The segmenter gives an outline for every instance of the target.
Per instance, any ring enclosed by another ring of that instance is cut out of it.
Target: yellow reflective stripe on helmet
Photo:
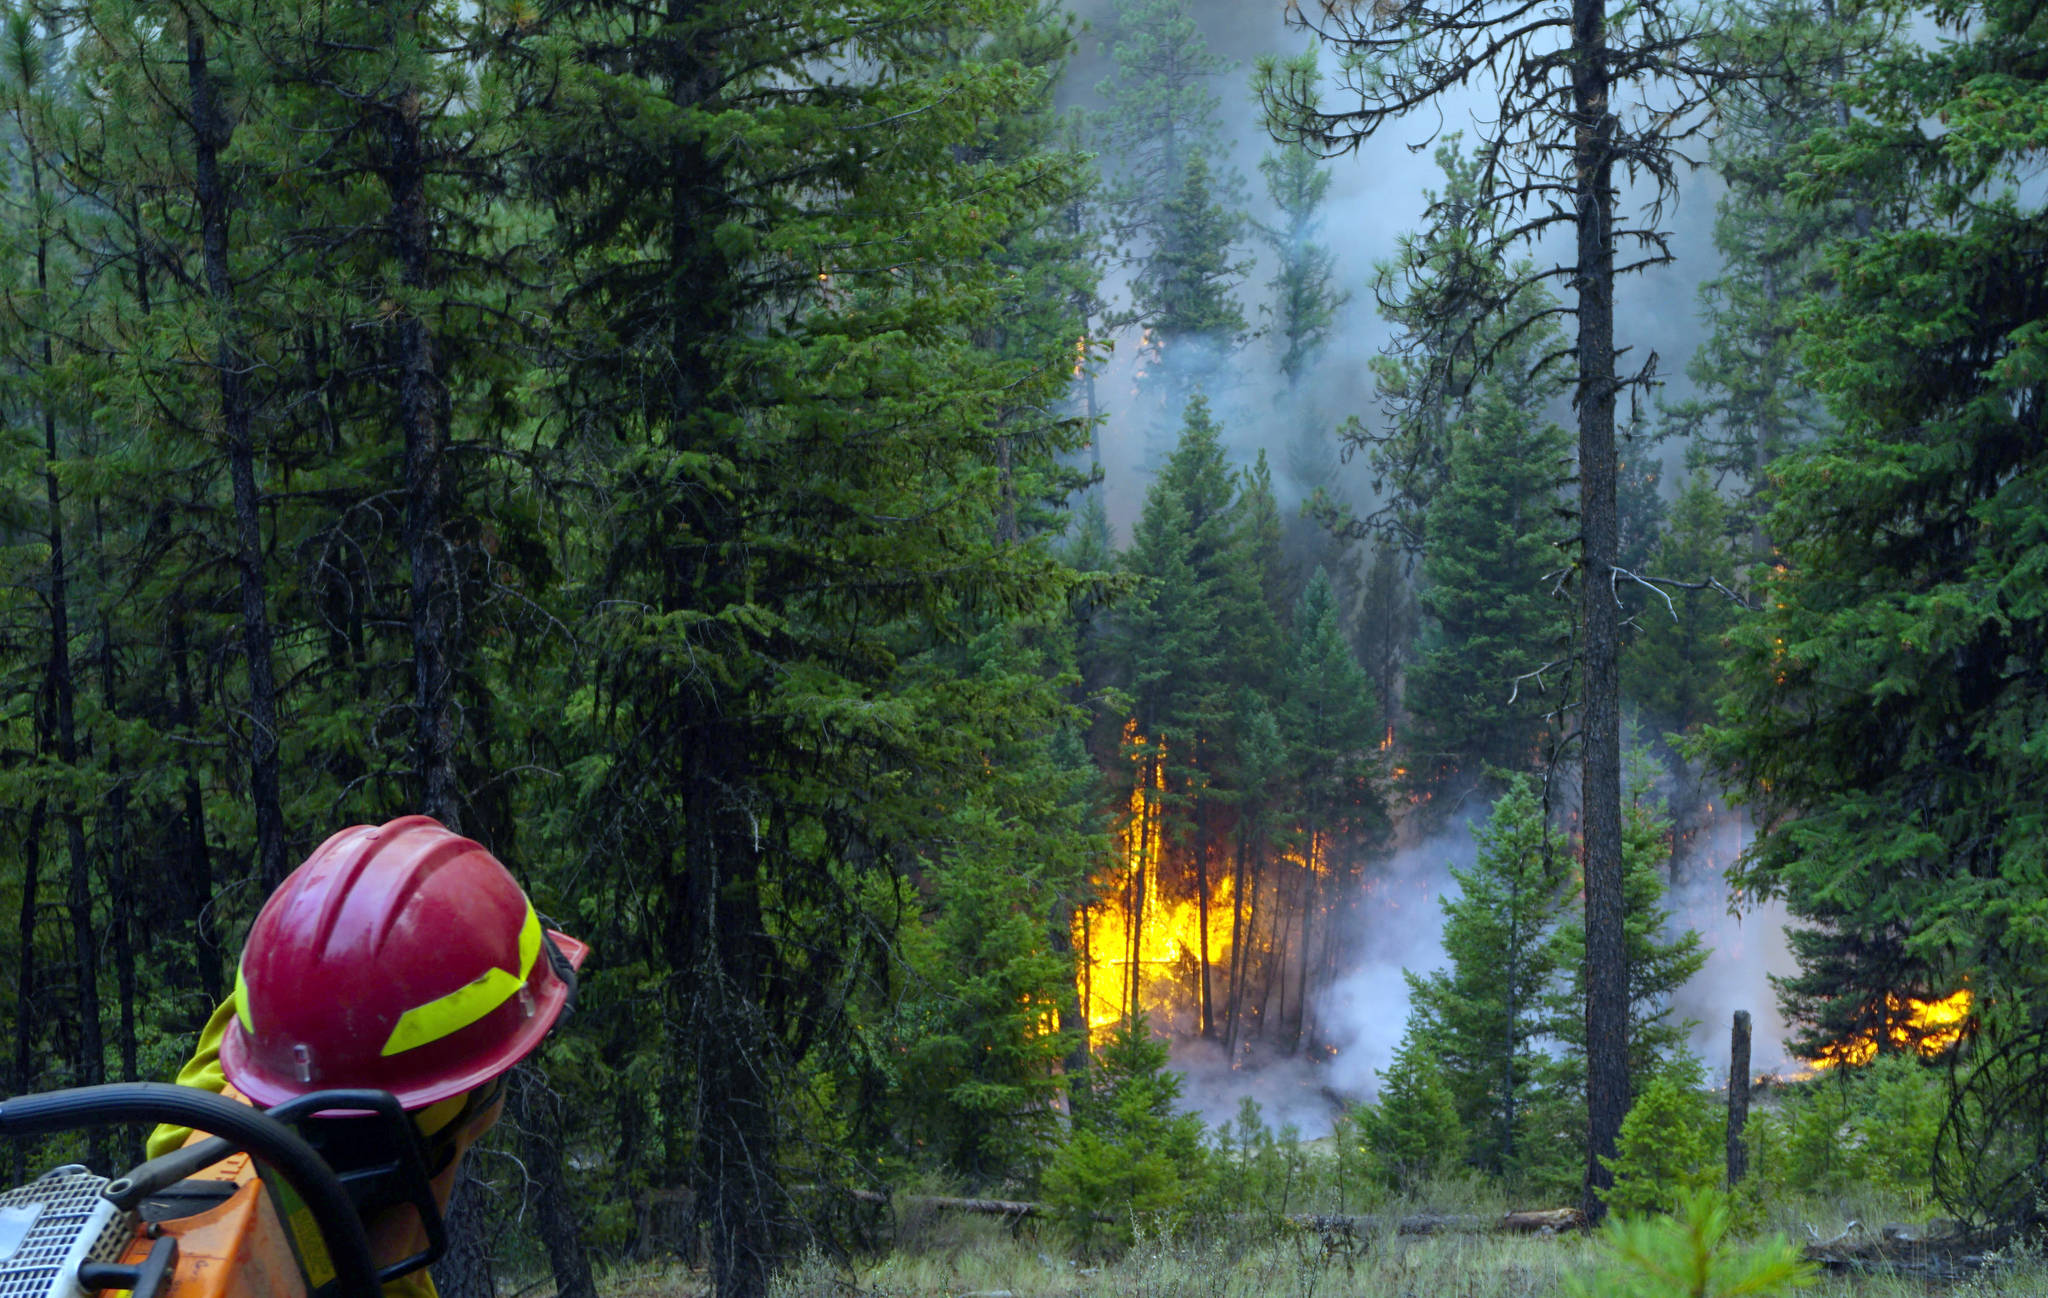
[[[386,1057],[439,1040],[479,1020],[513,997],[525,985],[540,951],[543,932],[538,914],[529,903],[519,942],[520,969],[516,974],[494,966],[477,979],[454,991],[406,1011],[398,1020],[380,1054]]]
[[[248,1005],[248,995],[240,962],[236,965],[235,982],[232,995],[235,1013],[246,1035],[254,1036],[254,1028]]]

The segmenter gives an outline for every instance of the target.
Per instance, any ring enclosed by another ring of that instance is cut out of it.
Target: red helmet
[[[419,1109],[478,1087],[508,1069],[537,1046],[560,1015],[587,947],[560,933],[545,932],[537,914],[507,870],[483,846],[417,814],[380,826],[353,826],[330,837],[281,884],[262,909],[244,946],[235,986],[236,1016],[222,1040],[221,1062],[228,1081],[251,1100],[266,1107],[313,1090],[350,1086],[388,1090],[408,1109]]]

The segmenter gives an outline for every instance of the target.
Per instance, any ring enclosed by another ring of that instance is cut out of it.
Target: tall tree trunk
[[[277,706],[272,633],[266,603],[260,514],[261,497],[256,484],[252,402],[244,378],[245,366],[228,251],[232,203],[219,171],[219,152],[227,146],[233,131],[212,78],[200,16],[186,13],[186,56],[196,187],[206,288],[219,332],[214,360],[228,460],[235,531],[234,557],[239,577],[241,628],[249,688],[249,778],[255,825],[255,871],[265,892],[275,888],[287,873],[284,825],[281,809]]]
[[[1323,897],[1322,879],[1318,864],[1322,846],[1322,832],[1318,829],[1311,829],[1303,872],[1300,910],[1301,922],[1301,949],[1299,954],[1295,1018],[1293,1033],[1294,1047],[1297,1051],[1307,1045],[1312,1029],[1308,1008],[1309,973],[1313,961],[1314,941],[1314,921]]]
[[[223,999],[224,985],[217,952],[219,947],[210,923],[213,894],[210,860],[206,842],[204,800],[196,773],[188,762],[184,772],[179,861],[180,889],[193,944],[193,956],[198,982],[210,1007]],[[192,687],[185,622],[187,614],[182,604],[174,604],[170,616],[170,645],[176,694],[176,715],[179,728],[187,737],[197,735],[197,707]]]
[[[1139,831],[1139,850],[1130,868],[1126,907],[1125,1018],[1134,1020],[1141,1009],[1142,958],[1143,952],[1142,938],[1147,878],[1151,860],[1155,853],[1163,858],[1163,825],[1157,824],[1161,818],[1152,794],[1158,758],[1150,755],[1139,764],[1139,774],[1143,782],[1138,797]]]
[[[1745,1180],[1748,1164],[1748,1150],[1744,1138],[1751,1097],[1750,1059],[1751,1055],[1751,1014],[1745,1010],[1737,1010],[1733,1015],[1731,1035],[1731,1061],[1729,1079],[1725,1151],[1726,1155],[1726,1183],[1731,1190]]]
[[[1612,166],[1616,120],[1610,110],[1611,75],[1606,45],[1605,0],[1573,0],[1572,60],[1577,258],[1577,337],[1583,660],[1582,817],[1585,856],[1586,1020],[1589,1138],[1582,1207],[1590,1221],[1605,1215],[1599,1192],[1613,1181],[1603,1159],[1612,1158],[1631,1094],[1627,1066],[1627,988],[1621,841],[1618,657],[1619,623],[1613,573],[1617,557],[1613,209]]]
[[[36,987],[36,936],[40,895],[40,857],[47,812],[47,797],[38,796],[31,808],[23,848],[18,934],[20,957],[15,980],[16,1002],[14,1077],[14,1094],[24,1094],[39,1089],[40,1073],[35,1065]],[[26,1179],[27,1141],[10,1141],[10,1185],[22,1185]]]
[[[399,422],[403,433],[406,512],[404,538],[411,568],[410,613],[414,679],[413,734],[415,780],[421,810],[460,832],[460,806],[455,764],[457,722],[453,694],[460,616],[443,530],[445,448],[449,417],[446,388],[438,371],[433,338],[426,321],[409,311],[398,325]],[[383,178],[390,195],[390,233],[403,287],[416,291],[428,287],[431,274],[431,215],[425,193],[427,165],[416,92],[408,87],[381,106],[384,148]]]
[[[583,1245],[563,1167],[561,1118],[558,1098],[549,1091],[537,1067],[521,1066],[513,1072],[509,1102],[513,1118],[520,1131],[522,1159],[533,1182],[534,1228],[548,1255],[555,1286],[555,1298],[597,1298],[590,1261]]]
[[[448,401],[428,323],[409,308],[397,323],[398,420],[403,440],[404,539],[410,567],[409,627],[412,645],[414,794],[418,810],[461,833],[462,815],[455,763],[457,720],[453,691],[461,618],[443,531],[445,448],[449,423]],[[429,165],[419,92],[398,70],[399,81],[374,108],[382,145],[380,173],[389,198],[388,233],[405,299],[414,300],[432,281],[432,215],[425,191]],[[469,1168],[458,1173],[457,1210],[449,1215],[449,1252],[433,1270],[437,1287],[446,1298],[491,1298],[495,1291],[493,1257],[483,1198]],[[392,58],[419,36],[419,14],[409,5],[392,5],[386,11],[392,27],[385,33]]]
[[[119,1030],[117,1045],[121,1061],[121,1081],[138,1081],[136,1013],[136,972],[132,921],[135,905],[129,878],[129,793],[121,771],[120,754],[110,743],[107,754],[110,785],[106,806],[107,859],[106,868],[110,936],[115,965]],[[111,625],[103,615],[101,629],[101,665],[104,706],[109,717],[116,714],[116,687]]]
[[[1074,965],[1083,980],[1079,987],[1072,978],[1061,981],[1057,1010],[1060,1024],[1077,1029],[1076,1044],[1062,1062],[1069,1076],[1078,1077],[1088,1065],[1088,1049],[1086,981],[1087,977],[1086,954],[1084,950]],[[1074,910],[1069,898],[1062,893],[1051,908],[1047,936],[1049,948],[1059,957],[1074,959],[1073,928]]]
[[[61,492],[56,467],[60,452],[55,405],[46,397],[40,407],[46,458],[44,478],[48,528],[50,636],[46,675],[58,759],[68,778],[77,775],[78,751],[75,717],[76,686],[70,650],[68,561]],[[68,792],[59,798],[59,815],[64,827],[70,867],[66,902],[72,929],[76,980],[75,1025],[78,1031],[74,1078],[77,1085],[95,1085],[104,1079],[104,1047],[98,991],[98,936],[93,920],[90,858],[82,814]],[[37,228],[36,281],[40,300],[49,302],[48,232]],[[41,156],[29,150],[31,205],[39,214],[43,209]],[[54,350],[50,330],[41,328],[40,357],[45,374],[54,374]],[[96,1128],[88,1141],[96,1167],[106,1165],[104,1133]]]
[[[692,801],[685,813],[687,852],[684,871],[685,948],[672,953],[676,979],[686,988],[683,1021],[694,1025],[688,1039],[697,1158],[693,1174],[697,1219],[709,1235],[712,1288],[718,1298],[764,1298],[781,1234],[784,1193],[777,1174],[772,1076],[779,1066],[760,996],[772,959],[760,906],[761,860],[750,826],[736,823],[728,772],[712,769],[713,754],[744,749],[714,745],[695,759],[686,778]]]
[[[1211,994],[1211,955],[1208,936],[1210,904],[1209,857],[1213,842],[1210,822],[1213,815],[1213,805],[1205,798],[1197,808],[1198,839],[1196,847],[1198,909],[1199,1009],[1199,1032],[1204,1039],[1213,1039],[1215,1034]]]
[[[1245,817],[1240,817],[1235,842],[1233,874],[1231,960],[1226,992],[1225,1025],[1225,1058],[1234,1062],[1241,1029],[1241,1008],[1247,960],[1246,908],[1246,860],[1250,836]]]

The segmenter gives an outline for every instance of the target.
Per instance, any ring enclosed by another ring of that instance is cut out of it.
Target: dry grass
[[[908,1210],[898,1220],[897,1246],[886,1254],[841,1265],[815,1252],[788,1268],[775,1285],[775,1298],[1553,1298],[1562,1298],[1565,1277],[1591,1269],[1597,1244],[1584,1236],[1538,1237],[1474,1234],[1367,1237],[1350,1248],[1330,1245],[1314,1232],[1290,1226],[1252,1227],[1246,1223],[1188,1223],[1172,1234],[1142,1233],[1135,1246],[1112,1256],[1079,1256],[1056,1223],[1031,1222],[1015,1227],[988,1218]],[[1807,1294],[1822,1298],[2042,1298],[2048,1295],[2048,1260],[2022,1249],[1996,1267],[1948,1284],[1912,1276],[1824,1275]],[[1912,1217],[1895,1203],[1865,1197],[1801,1201],[1771,1211],[1772,1226],[1803,1239],[1808,1225],[1825,1237],[1839,1233],[1852,1217],[1875,1225]],[[710,1298],[703,1273],[669,1266],[618,1270],[599,1281],[601,1298]],[[1382,1211],[1489,1212],[1507,1207],[1473,1185],[1443,1186],[1432,1202],[1376,1205]]]

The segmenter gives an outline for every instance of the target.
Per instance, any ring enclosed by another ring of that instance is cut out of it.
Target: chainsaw
[[[24,1186],[0,1193],[0,1298],[84,1298],[100,1291],[128,1291],[135,1298],[379,1298],[380,1285],[433,1263],[446,1248],[445,1226],[428,1176],[426,1143],[394,1097],[380,1090],[329,1090],[305,1094],[266,1111],[207,1091],[153,1082],[85,1087],[0,1101],[0,1135],[26,1137],[112,1125],[169,1123],[204,1134],[111,1180],[78,1165],[59,1166]],[[364,1222],[406,1204],[418,1212],[426,1247],[383,1266],[374,1257]]]

